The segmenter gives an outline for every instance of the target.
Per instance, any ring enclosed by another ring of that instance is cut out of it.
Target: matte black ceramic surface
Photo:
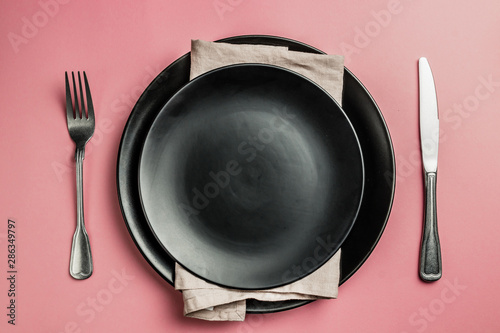
[[[344,113],[330,95],[311,81],[291,71],[269,65],[241,64],[216,69],[193,80],[171,98],[155,120],[145,141],[139,169],[139,186],[144,211],[154,233],[167,252],[179,263],[192,272],[210,282],[235,289],[266,289],[290,283],[312,272],[328,260],[338,249],[353,225],[360,205],[363,187],[363,166],[360,148],[352,126]]]
[[[392,205],[395,183],[395,165],[391,139],[381,112],[366,89],[349,70],[345,69],[344,75],[343,108],[356,131],[362,150],[365,169],[365,185],[363,198],[356,222],[342,246],[341,273],[340,284],[345,283],[365,262],[377,244],[385,228]],[[117,160],[117,185],[119,201],[127,228],[141,253],[150,264],[168,283],[173,284],[175,263],[159,243],[148,225],[141,206],[137,181],[140,155],[143,143],[152,123],[166,102],[182,87],[189,81],[190,57],[188,53],[177,60],[160,73],[141,96],[131,113],[123,133]],[[269,36],[238,36],[225,39],[220,41],[237,44],[262,44],[288,47],[290,50],[314,53],[324,53],[306,44],[285,38]],[[266,313],[286,310],[309,303],[308,301],[264,302],[249,299],[247,306],[247,313]]]

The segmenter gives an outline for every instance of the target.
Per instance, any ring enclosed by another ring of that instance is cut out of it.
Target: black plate
[[[345,69],[344,75],[343,108],[356,131],[362,150],[365,169],[365,184],[362,204],[355,224],[342,246],[342,253],[340,285],[348,280],[361,266],[367,259],[375,247],[385,228],[392,205],[395,186],[395,165],[392,144],[386,124],[380,111],[369,93],[359,81],[349,70]],[[133,109],[123,132],[117,162],[117,187],[120,204],[126,225],[139,250],[154,269],[169,283],[173,285],[173,279],[175,263],[158,242],[148,225],[141,206],[137,179],[138,175],[139,159],[143,143],[152,123],[162,108],[177,91],[189,82],[190,64],[190,53],[178,59],[161,72],[146,89]],[[294,51],[317,53],[324,53],[308,45],[289,39],[271,36],[238,36],[220,40],[224,42],[238,44],[258,44],[284,46]],[[267,302],[251,301],[247,302],[247,313],[266,313],[292,309],[310,302],[293,300],[284,302]]]
[[[139,169],[139,188],[145,215],[156,237],[173,259],[197,276],[225,287],[240,289],[267,289],[291,283],[311,273],[325,263],[338,249],[353,225],[360,205],[364,181],[362,157],[357,137],[347,117],[332,97],[315,83],[298,74],[280,67],[258,64],[238,64],[217,69],[198,77],[186,85],[169,100],[153,123],[144,143]],[[330,244],[325,250],[321,242]],[[298,265],[305,269],[293,269]]]

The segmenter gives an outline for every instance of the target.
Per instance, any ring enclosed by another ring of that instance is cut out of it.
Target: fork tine
[[[86,90],[87,109],[88,113],[88,119],[92,121],[95,121],[94,109],[93,106],[91,94],[87,78],[85,71],[83,73],[85,86]]]
[[[72,76],[74,95],[74,102],[75,114],[75,118],[82,118],[82,116],[80,112],[78,97],[76,85],[75,80],[74,72],[72,72]]]
[[[84,99],[82,83],[80,73],[78,70],[78,78],[80,94],[81,110],[82,119],[84,118],[88,119],[88,117],[86,113],[85,103]]]
[[[66,104],[67,120],[75,119],[75,115],[72,102],[71,96],[71,92],[69,84],[68,75],[67,71],[66,73],[65,71],[65,75],[66,95]]]

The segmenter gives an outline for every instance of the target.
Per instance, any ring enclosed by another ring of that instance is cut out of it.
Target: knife
[[[435,281],[441,278],[442,274],[441,252],[437,224],[436,197],[436,186],[439,138],[439,120],[436,91],[433,76],[427,58],[423,57],[419,59],[419,102],[420,124],[420,135],[423,165],[425,189],[424,220],[423,230],[420,254],[420,264],[419,275],[422,280],[428,282]]]

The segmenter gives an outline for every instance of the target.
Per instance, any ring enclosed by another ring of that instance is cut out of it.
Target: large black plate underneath
[[[342,246],[341,275],[340,285],[348,280],[365,262],[377,244],[385,228],[391,210],[395,187],[395,165],[393,148],[388,130],[380,110],[367,90],[355,76],[346,68],[344,74],[343,107],[357,134],[362,150],[365,172],[365,185],[363,198],[356,222]],[[141,149],[152,123],[162,108],[177,91],[189,82],[190,64],[189,52],[175,61],[159,74],[142,94],[131,113],[122,136],[117,163],[117,183],[118,195],[123,216],[132,238],[147,261],[168,282],[172,285],[175,263],[165,252],[148,225],[142,209],[137,181]],[[280,37],[268,36],[235,36],[220,41],[235,44],[262,44],[288,47],[290,50],[313,53],[323,53],[322,51],[300,42]],[[308,301],[264,302],[251,300],[247,302],[247,313],[266,313],[286,310],[309,303]]]

